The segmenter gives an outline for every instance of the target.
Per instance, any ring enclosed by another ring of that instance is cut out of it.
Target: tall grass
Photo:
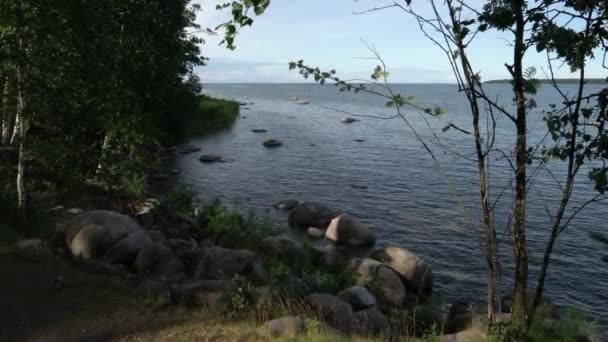
[[[239,113],[239,103],[232,101],[212,98],[205,95],[199,95],[196,99],[196,108],[190,115],[186,117],[186,123],[185,127],[187,135],[199,135],[208,133],[227,128],[235,121]]]

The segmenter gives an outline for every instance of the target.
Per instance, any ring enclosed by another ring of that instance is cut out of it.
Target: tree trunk
[[[516,140],[515,191],[514,218],[514,237],[513,246],[515,261],[515,274],[512,317],[513,322],[518,332],[518,339],[523,340],[526,334],[526,298],[528,274],[528,262],[526,236],[526,167],[528,158],[527,153],[526,110],[523,69],[523,58],[525,50],[524,41],[524,33],[525,25],[523,13],[524,4],[522,0],[514,0],[512,4],[515,17],[515,30],[514,61],[512,69],[513,83],[517,114],[516,119],[517,142]]]
[[[10,136],[11,136],[9,143],[10,146],[15,146],[17,143],[19,138],[20,130],[22,123],[22,114],[20,110],[18,109],[15,115],[14,125],[13,128],[12,132]]]
[[[465,91],[473,119],[474,134],[478,173],[479,177],[479,190],[482,209],[485,234],[485,246],[484,251],[486,264],[487,280],[487,313],[490,326],[496,322],[495,315],[496,312],[495,303],[498,284],[498,268],[497,242],[493,218],[493,214],[490,202],[488,175],[486,164],[486,153],[483,149],[481,132],[479,123],[480,115],[480,109],[476,93],[477,81],[469,61],[464,42],[460,40],[456,42],[460,55],[461,64],[466,81],[466,87]],[[461,27],[451,0],[447,1],[453,26],[458,29]]]
[[[26,162],[27,158],[26,137],[28,126],[26,111],[26,102],[24,92],[24,78],[23,80],[25,50],[22,33],[22,28],[24,23],[23,14],[23,2],[19,0],[19,5],[16,12],[17,23],[16,27],[17,47],[18,54],[16,74],[17,96],[17,108],[15,128],[17,129],[18,141],[18,159],[16,184],[18,197],[17,202],[18,215],[19,219],[23,221],[27,218],[27,204],[26,171]],[[19,119],[19,123],[17,125],[17,119]]]
[[[94,179],[98,179],[102,172],[103,171],[106,153],[106,152],[109,148],[111,138],[110,135],[110,131],[107,131],[104,137],[104,138],[98,164],[97,169],[96,168]]]
[[[0,138],[0,145],[7,145],[9,142],[12,125],[12,118],[10,114],[8,109],[9,83],[9,77],[7,73],[4,78],[2,96],[2,102],[0,110],[0,115],[2,115],[2,130]]]

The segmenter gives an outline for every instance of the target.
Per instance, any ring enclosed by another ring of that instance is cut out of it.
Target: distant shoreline
[[[555,80],[557,84],[578,84],[579,80],[572,78],[564,78],[562,79],[557,79]],[[591,78],[585,80],[587,84],[604,84],[608,83],[606,79],[602,78]],[[511,80],[507,79],[501,79],[499,80],[492,80],[484,82],[486,84],[510,84]],[[553,80],[545,79],[539,79],[540,84],[551,84]]]

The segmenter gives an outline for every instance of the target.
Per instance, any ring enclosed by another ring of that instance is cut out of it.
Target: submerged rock
[[[251,132],[256,133],[267,133],[267,130],[265,129],[252,129]]]
[[[360,120],[352,118],[353,117],[345,117],[341,119],[340,122],[345,123],[352,123],[360,121]]]
[[[218,162],[222,160],[222,157],[218,155],[210,154],[208,155],[202,155],[199,157],[199,161],[203,163],[209,163]]]
[[[282,146],[283,144],[282,142],[276,139],[270,139],[263,142],[263,146],[269,148],[274,148]]]
[[[276,202],[273,206],[274,208],[282,210],[290,210],[292,209],[300,203],[298,200],[290,199],[286,199],[288,200],[283,200]]]

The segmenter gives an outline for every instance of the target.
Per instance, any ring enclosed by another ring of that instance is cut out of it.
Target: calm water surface
[[[220,154],[228,163],[200,164],[197,155],[179,156],[178,167],[182,170],[181,181],[190,186],[201,199],[220,198],[227,203],[249,208],[273,218],[280,224],[286,224],[285,214],[269,210],[275,201],[291,198],[321,202],[332,208],[340,209],[376,226],[379,245],[396,244],[405,246],[425,258],[434,267],[436,291],[447,300],[483,298],[485,291],[485,274],[480,247],[477,177],[474,163],[469,160],[474,151],[471,137],[454,130],[440,131],[449,121],[469,130],[471,126],[466,100],[453,85],[397,85],[396,90],[405,96],[414,95],[418,104],[426,106],[440,106],[448,111],[442,119],[426,118],[408,110],[406,116],[439,159],[435,163],[403,121],[366,118],[349,126],[338,122],[345,115],[327,107],[364,115],[389,116],[394,114],[380,98],[361,94],[342,93],[332,86],[302,85],[263,85],[217,84],[206,86],[205,92],[211,95],[251,103],[231,130],[207,137],[194,139],[189,143],[202,147],[204,153]],[[547,295],[559,304],[576,306],[604,324],[608,323],[608,264],[601,260],[608,252],[608,247],[588,237],[591,232],[607,233],[608,203],[597,203],[572,222],[572,226],[560,236],[547,282]],[[534,177],[529,198],[528,217],[531,269],[534,277],[543,254],[539,250],[547,240],[549,225],[546,210],[556,211],[560,188],[547,171],[541,171]],[[496,221],[503,243],[504,285],[507,289],[512,282],[512,269],[509,263],[509,234],[505,229],[511,202],[511,175],[506,159],[497,153],[491,161],[494,200],[498,199]],[[540,107],[561,102],[556,93],[546,85],[535,98],[539,108],[529,119],[530,141],[535,144],[543,139],[545,130]],[[513,144],[513,125],[503,116],[497,126],[496,148],[510,155]],[[574,201],[580,203],[594,195],[584,171],[578,180]],[[508,85],[493,85],[488,88],[507,107],[513,107]],[[264,149],[260,143],[269,138],[281,139],[285,145],[277,149]],[[311,104],[299,106],[289,99],[296,96],[306,98]],[[564,178],[559,163],[549,165],[558,179]],[[255,127],[269,130],[264,134],[251,133]],[[353,183],[368,185],[367,189],[353,189]],[[575,88],[567,85],[566,90],[573,93]]]

